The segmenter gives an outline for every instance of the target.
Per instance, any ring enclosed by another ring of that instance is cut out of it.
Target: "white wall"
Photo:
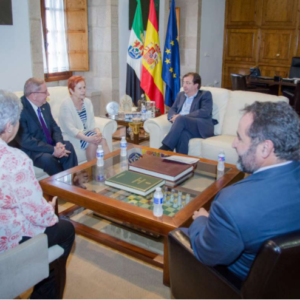
[[[125,94],[126,86],[127,57],[127,53],[130,31],[128,26],[129,20],[129,0],[119,0],[119,59],[119,84],[120,98]],[[169,0],[160,0],[159,23],[159,29],[160,47],[163,52],[164,47],[166,27],[164,17],[165,19],[165,1]]]
[[[13,91],[18,91],[23,90],[25,81],[32,76],[32,63],[30,45],[30,30],[29,25],[28,2],[24,0],[12,0],[13,18],[13,26],[1,25],[0,28],[0,39],[1,43],[0,50],[0,89],[5,89]]]
[[[223,46],[224,25],[225,15],[225,0],[202,0],[201,34],[200,47],[200,73],[202,80],[202,86],[215,86],[220,87],[222,78],[222,68]]]

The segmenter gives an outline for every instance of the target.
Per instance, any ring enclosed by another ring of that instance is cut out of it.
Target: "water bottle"
[[[218,155],[218,159],[217,172],[217,180],[224,175],[225,165],[225,154],[223,150],[221,150]]]
[[[121,156],[120,161],[120,167],[122,171],[127,170],[128,170],[128,161],[126,156]]]
[[[104,164],[104,152],[102,146],[103,145],[98,145],[97,151],[96,155],[97,153],[97,166],[103,166]]]
[[[157,187],[155,192],[154,195],[153,202],[154,204],[153,208],[153,212],[154,216],[159,217],[161,217],[163,214],[163,209],[162,205],[163,201],[163,194],[160,187]]]
[[[104,182],[105,180],[105,171],[103,166],[99,166],[98,168],[98,165],[96,170],[97,174],[97,181],[100,182]]]
[[[127,142],[125,137],[122,137],[120,147],[121,145],[121,156],[127,156]]]
[[[142,119],[144,122],[147,118],[147,110],[145,105],[143,103],[141,107],[142,117]]]

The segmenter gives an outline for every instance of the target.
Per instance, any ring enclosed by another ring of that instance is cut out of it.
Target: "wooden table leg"
[[[163,284],[169,287],[170,285],[170,281],[169,266],[169,262],[168,245],[168,239],[166,236],[164,239],[164,258],[163,275]]]

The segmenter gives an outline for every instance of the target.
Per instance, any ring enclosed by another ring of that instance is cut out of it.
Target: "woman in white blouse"
[[[88,161],[95,159],[98,145],[102,145],[105,154],[109,153],[110,151],[106,141],[102,136],[100,130],[95,125],[93,106],[90,99],[86,98],[86,86],[85,79],[80,76],[71,76],[68,81],[68,87],[70,95],[67,99],[65,99],[60,108],[59,119],[59,124],[62,130],[64,137],[72,143],[75,148],[80,148],[86,151],[86,156]]]
[[[60,245],[64,250],[63,256],[65,265],[73,244],[75,236],[75,231],[73,225],[68,221],[59,219],[56,215],[54,209],[56,201],[56,196],[49,203],[43,197],[43,192],[38,182],[35,177],[32,160],[21,150],[8,146],[8,143],[14,139],[19,127],[19,120],[22,107],[21,101],[12,93],[0,89],[0,253],[7,251],[13,248],[31,238],[41,233],[46,233],[48,240],[48,246],[50,247],[56,244]],[[34,289],[30,299],[49,299],[57,297],[54,285],[54,278],[55,274],[51,272],[48,278],[39,283]]]

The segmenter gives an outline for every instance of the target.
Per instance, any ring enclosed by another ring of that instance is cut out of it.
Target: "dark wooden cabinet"
[[[231,88],[231,73],[250,74],[250,67],[259,66],[262,76],[273,76],[278,75],[284,77],[288,77],[291,61],[293,56],[300,56],[300,47],[299,43],[300,35],[300,0],[226,0],[226,7],[225,25],[224,34],[223,71],[222,87]]]

